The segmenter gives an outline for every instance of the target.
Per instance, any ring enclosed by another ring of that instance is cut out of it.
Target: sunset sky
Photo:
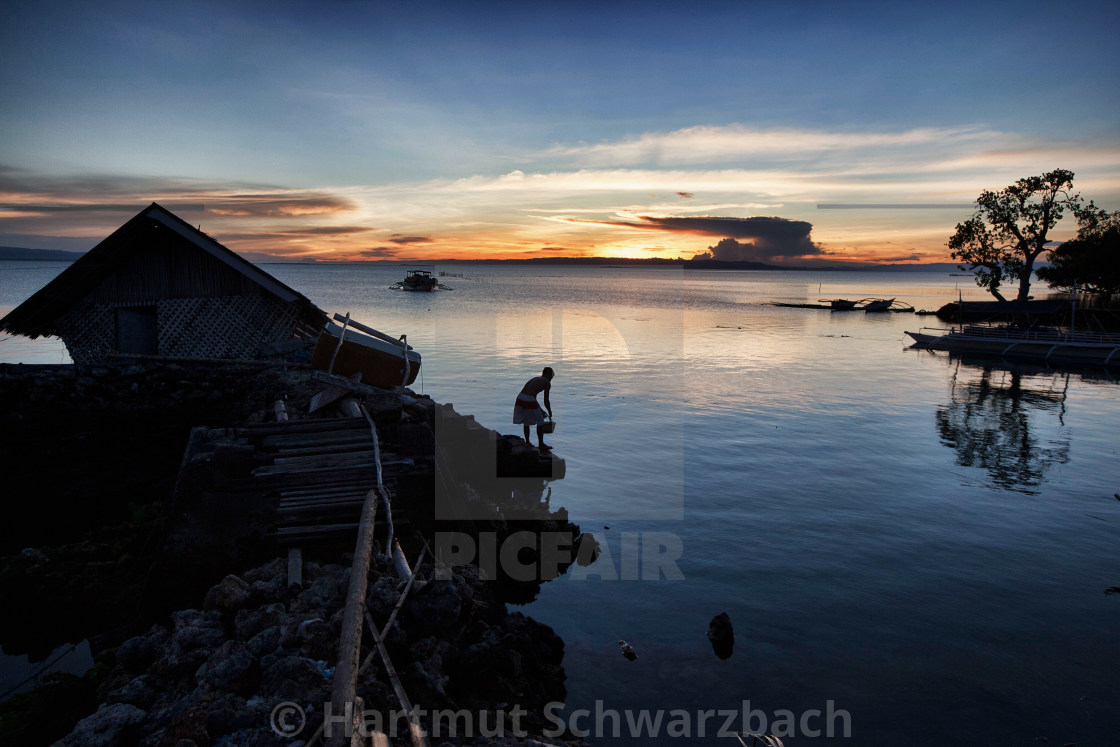
[[[1114,2],[1048,3],[512,2],[64,2],[7,0],[0,15],[0,245],[86,250],[154,200],[249,257],[326,260],[568,256],[688,257],[701,252],[779,263],[948,260],[945,242],[980,191],[1057,168],[1073,169],[1077,191],[1110,210],[1120,209],[1120,6]],[[1067,218],[1054,238],[1071,236],[1076,226]]]

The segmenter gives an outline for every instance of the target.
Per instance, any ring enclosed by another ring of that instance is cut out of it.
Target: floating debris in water
[[[636,661],[637,655],[632,645],[625,641],[620,639],[619,644],[621,647],[621,654],[630,661]]]

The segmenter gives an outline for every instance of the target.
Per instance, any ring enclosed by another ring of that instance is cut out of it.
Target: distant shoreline
[[[442,259],[412,261],[400,260],[375,260],[351,262],[254,262],[263,265],[337,266],[420,267],[432,267],[438,265],[451,265],[562,266],[616,268],[649,267],[678,267],[688,270],[729,270],[814,272],[825,271],[855,272],[862,271],[894,271],[949,272],[958,269],[956,264],[948,263],[912,264],[871,264],[815,266],[785,266],[751,262],[736,262],[711,260],[655,259],[635,259],[596,257],[574,258],[545,257],[529,259]]]
[[[0,260],[11,261],[77,261],[84,253],[59,250],[43,249],[34,249],[15,247],[0,246]]]
[[[951,263],[908,264],[847,264],[820,266],[788,266],[763,263],[713,260],[647,258],[570,257],[543,257],[520,259],[487,259],[381,260],[347,261],[257,261],[253,263],[265,265],[334,266],[343,265],[404,266],[467,265],[613,267],[618,268],[641,267],[679,267],[688,270],[806,271],[913,271],[946,272],[959,271],[958,265]],[[0,261],[77,261],[84,253],[59,250],[0,247]]]

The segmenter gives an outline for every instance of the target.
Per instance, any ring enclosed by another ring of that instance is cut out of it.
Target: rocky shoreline
[[[322,389],[306,368],[184,363],[125,363],[102,366],[0,366],[0,394],[11,404],[0,449],[19,489],[4,502],[21,519],[6,529],[0,563],[6,619],[1,627],[7,651],[45,651],[59,642],[93,636],[97,664],[85,677],[47,676],[39,690],[0,705],[0,735],[20,743],[46,744],[63,736],[62,744],[225,745],[298,744],[323,722],[354,543],[314,549],[306,554],[301,588],[291,589],[276,545],[263,541],[199,564],[169,560],[164,544],[182,555],[183,516],[224,496],[211,478],[190,477],[197,496],[170,498],[183,482],[184,445],[192,428],[225,429],[236,438],[238,425],[268,422],[275,398],[285,398],[292,412],[305,413],[311,396]],[[506,602],[528,602],[540,585],[483,581],[476,565],[457,565],[450,577],[427,562],[419,566],[411,589],[384,641],[401,681],[432,727],[433,711],[456,711],[456,735],[431,739],[433,744],[522,744],[549,741],[510,733],[540,733],[543,707],[564,699],[563,643],[548,627],[506,607]],[[468,525],[442,522],[439,527],[502,534],[532,527],[580,535],[562,510],[550,511],[539,477],[526,482],[524,509],[509,504],[510,487],[484,480],[470,486],[466,467],[495,463],[479,459],[480,448],[509,462],[524,458],[518,438],[498,437],[450,408],[402,389],[394,405],[375,416],[390,448],[407,455],[414,468],[400,478],[418,506],[427,498],[437,469],[459,471],[463,483],[452,490],[472,503]],[[368,580],[368,608],[376,625],[384,625],[405,586],[385,556],[376,555]],[[401,707],[377,661],[357,681],[364,708],[386,720]],[[306,720],[297,735],[269,722],[278,703],[297,703]],[[454,437],[452,454],[430,452],[437,423]],[[492,736],[500,714],[515,713],[519,722],[505,721],[506,736]],[[249,464],[260,463],[261,451],[239,446],[222,453],[243,452]],[[242,465],[219,460],[220,475],[235,474]],[[401,722],[395,742],[404,743],[408,726]],[[418,517],[417,526],[431,528],[430,517]],[[197,547],[217,547],[200,536]],[[36,721],[49,713],[49,729]],[[37,547],[20,544],[26,535]]]
[[[168,621],[101,654],[108,669],[98,688],[99,708],[58,743],[65,746],[135,744],[147,747],[205,745],[298,745],[323,726],[350,570],[338,564],[309,562],[304,566],[305,590],[289,597],[285,563],[279,560],[225,578],[208,592],[200,608],[175,611]],[[432,563],[418,568],[417,579],[384,641],[403,684],[415,702],[423,705],[425,728],[435,736],[432,711],[443,710],[472,714],[475,720],[440,721],[442,735],[433,744],[580,744],[526,736],[543,730],[542,712],[545,704],[564,700],[563,643],[548,626],[508,609],[469,565],[444,580],[434,580]],[[383,667],[377,662],[358,677],[358,695],[387,731],[407,735],[398,703]],[[387,563],[373,563],[367,597],[373,621],[385,625],[405,586]],[[502,722],[496,711],[512,712],[516,708],[524,712],[513,735],[514,722],[506,720],[506,735],[483,736]],[[300,716],[276,723],[273,714],[281,704],[299,707]]]

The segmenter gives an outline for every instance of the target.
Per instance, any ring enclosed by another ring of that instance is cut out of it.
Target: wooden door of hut
[[[157,306],[120,307],[116,309],[116,324],[117,352],[124,354],[153,355],[158,354],[158,339]]]

